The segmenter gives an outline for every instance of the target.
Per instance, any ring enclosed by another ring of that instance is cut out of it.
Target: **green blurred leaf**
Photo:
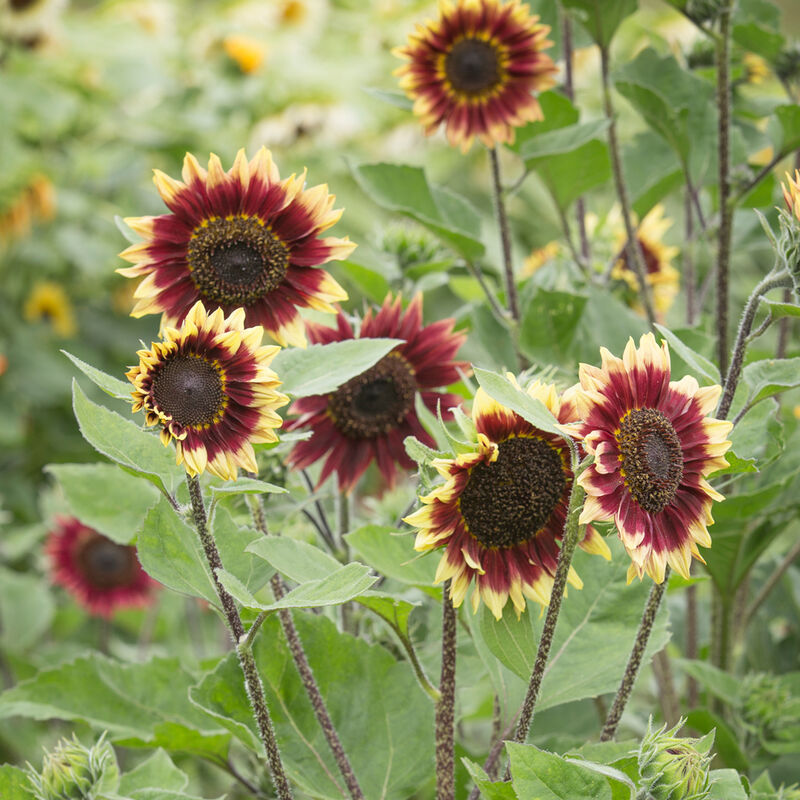
[[[287,489],[270,483],[255,479],[247,478],[240,478],[235,481],[223,483],[219,485],[211,485],[210,490],[213,495],[259,494],[272,493],[288,493]]]
[[[146,740],[151,736],[154,726],[165,721],[177,722],[199,731],[218,733],[221,726],[189,701],[188,690],[197,680],[196,676],[186,671],[175,658],[155,658],[143,663],[131,664],[116,661],[96,653],[56,667],[42,670],[34,677],[22,682],[0,694],[0,718],[19,716],[37,720],[59,719],[66,720],[83,720],[97,729],[107,729],[112,737],[131,736]]]
[[[479,765],[467,758],[462,758],[461,760],[475,784],[481,791],[481,796],[487,800],[518,800],[518,796],[511,784],[503,781],[493,782]]]
[[[480,239],[481,220],[477,211],[464,199],[444,188],[429,184],[422,168],[385,163],[356,165],[351,167],[354,176],[361,189],[375,202],[387,210],[399,212],[415,220],[430,230],[455,250],[469,260],[475,260],[483,255],[484,247]]]
[[[413,548],[413,534],[409,532],[400,533],[387,526],[373,525],[365,525],[345,536],[346,541],[364,560],[381,574],[406,584],[427,586],[433,584],[434,570],[434,559],[422,558]]]
[[[388,800],[407,800],[430,775],[433,725],[431,702],[418,686],[406,664],[397,663],[384,648],[338,632],[333,622],[319,615],[297,613],[294,619],[326,705],[366,797]],[[288,775],[302,793],[318,798],[342,799],[342,790],[339,773],[295,669],[275,617],[267,619],[255,642],[255,654]],[[214,715],[249,747],[261,753],[260,741],[235,655],[231,654],[190,693],[194,701]]]
[[[115,465],[99,463],[95,464],[49,464],[44,469],[53,475],[62,487],[71,512],[83,523],[93,528],[119,544],[126,545],[131,542],[142,525],[146,513],[158,502],[161,493],[149,482],[125,472]]]
[[[390,105],[410,111],[413,107],[413,100],[407,97],[404,92],[397,90],[389,90],[371,87],[364,87],[364,91],[370,95]]]
[[[790,153],[800,147],[800,105],[795,104],[779,105],[774,111],[780,127],[781,135],[780,141],[775,143],[777,151],[783,153]]]
[[[708,662],[696,660],[681,660],[681,666],[689,675],[693,677],[709,692],[734,708],[740,707],[743,700],[741,683],[740,679],[716,667]]]
[[[55,604],[48,582],[37,575],[31,573],[15,572],[0,565],[0,646],[9,653],[22,653],[32,645],[48,630],[55,612]]]
[[[756,54],[773,63],[785,45],[785,38],[775,31],[769,30],[757,22],[734,24],[732,31],[732,37],[736,44],[748,51]]]
[[[747,404],[752,405],[762,400],[787,390],[800,386],[800,358],[791,358],[787,359],[769,359],[748,363],[742,371],[742,379],[749,389]]]
[[[578,551],[573,565],[585,584],[580,592],[571,587],[563,602],[537,709],[542,710],[575,700],[614,691],[624,670],[650,588],[649,582],[635,582],[626,587],[626,574],[629,561],[615,537],[606,539],[613,552],[613,563]],[[532,603],[518,621],[509,603],[506,607],[502,619],[498,622],[482,604],[476,629],[488,647],[501,662],[527,682],[533,669],[542,622],[537,613],[538,606]],[[666,606],[662,605],[649,642],[646,660],[662,648],[670,638]]]
[[[404,341],[399,339],[377,338],[363,338],[330,343],[325,345],[310,345],[306,348],[284,348],[275,356],[271,366],[283,382],[279,391],[298,397],[304,397],[332,392],[352,378],[367,370]]]
[[[397,599],[390,595],[378,592],[367,591],[355,599],[361,605],[370,610],[389,624],[401,637],[409,638],[408,621],[411,613],[416,606],[406,601]]]
[[[24,771],[10,764],[0,765],[0,796],[5,800],[35,800],[35,796],[31,785]]]
[[[601,118],[584,123],[580,123],[541,133],[536,136],[527,137],[519,149],[519,154],[525,161],[546,158],[572,152],[590,141],[603,135],[608,127],[609,123],[607,119]]]
[[[76,366],[96,385],[109,395],[116,398],[131,401],[133,386],[130,382],[123,381],[105,373],[88,364],[65,350],[60,351],[70,359],[75,366]]]
[[[680,163],[674,150],[665,142],[663,138],[652,131],[646,130],[633,137],[622,149],[622,157],[623,171],[630,194],[633,211],[641,220],[660,200],[683,183],[683,174]]]
[[[497,402],[510,409],[541,430],[561,436],[565,435],[556,427],[557,420],[541,401],[529,395],[503,376],[475,367],[474,372],[475,377],[484,391]]]
[[[348,260],[339,263],[339,267],[356,286],[367,298],[376,303],[382,303],[391,289],[391,283],[379,272],[363,265]]]
[[[157,749],[151,756],[121,777],[118,791],[120,795],[128,795],[137,790],[148,788],[157,788],[169,791],[180,792],[184,790],[188,784],[189,780],[187,775],[177,767],[163,749]]]
[[[624,19],[637,10],[637,0],[563,0],[564,7],[573,11],[573,15],[588,32],[596,44],[605,47],[609,45],[617,29]]]
[[[138,474],[146,477],[171,495],[185,477],[185,472],[175,464],[175,452],[173,447],[164,447],[156,435],[142,430],[133,422],[112,411],[89,400],[78,385],[77,381],[73,380],[73,409],[82,435],[101,454]]]
[[[737,771],[733,769],[722,769],[720,770],[712,770],[709,775],[710,781],[710,792],[708,795],[708,800],[748,800],[748,794],[745,790],[740,777]]]
[[[507,741],[506,746],[509,755],[512,783],[519,796],[539,800],[612,800],[611,789],[605,777],[584,768],[574,761],[569,761],[556,754],[544,751],[532,745],[523,745]]]

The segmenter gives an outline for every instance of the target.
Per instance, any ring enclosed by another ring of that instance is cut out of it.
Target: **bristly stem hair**
[[[454,731],[455,708],[456,652],[456,614],[450,596],[451,581],[447,580],[443,587],[442,648],[442,660],[439,690],[440,696],[435,709],[435,757],[436,779],[436,800],[455,800],[455,754]]]

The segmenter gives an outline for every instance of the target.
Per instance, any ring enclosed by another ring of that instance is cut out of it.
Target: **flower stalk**
[[[201,541],[211,573],[213,583],[222,607],[227,623],[236,645],[236,651],[244,677],[246,688],[265,750],[274,787],[279,800],[292,800],[293,796],[281,758],[264,691],[250,644],[246,639],[242,621],[233,599],[220,583],[217,576],[217,570],[222,568],[222,562],[213,537],[209,529],[202,492],[198,478],[187,473],[187,481],[195,526]]]
[[[669,579],[670,567],[666,566],[664,578],[661,583],[654,583],[651,589],[628,663],[615,699],[609,712],[600,738],[600,742],[613,740],[620,720],[636,680],[652,629]]]
[[[446,580],[443,589],[442,645],[442,659],[439,691],[440,697],[435,710],[435,754],[436,776],[436,800],[455,800],[455,756],[454,733],[456,657],[456,615],[450,596],[451,580]]]
[[[498,148],[496,146],[489,149],[490,160],[492,172],[493,196],[502,250],[507,303],[511,316],[517,324],[520,320],[520,315],[513,268],[510,232],[503,194],[500,170]]]

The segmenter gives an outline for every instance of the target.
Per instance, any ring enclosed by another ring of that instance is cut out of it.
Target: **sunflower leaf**
[[[260,537],[246,546],[246,551],[269,563],[273,568],[293,581],[301,584],[310,581],[317,581],[326,577],[341,567],[340,563],[329,554],[310,544],[287,537]]]
[[[302,348],[284,348],[276,355],[270,366],[283,382],[279,390],[296,397],[305,397],[326,394],[335,390],[352,378],[367,370],[404,341],[399,339],[383,338],[365,338],[341,341],[323,345],[317,344]]]
[[[481,796],[487,800],[517,800],[518,796],[511,784],[503,781],[493,782],[486,773],[483,768],[466,757],[462,757],[461,761],[472,779],[481,792]]]
[[[371,524],[363,526],[344,536],[347,542],[366,562],[381,574],[405,584],[421,586],[429,586],[433,584],[434,572],[434,559],[425,558],[413,550],[413,535],[409,532],[400,533],[389,527]]]
[[[602,47],[607,47],[611,41],[618,27],[625,18],[635,12],[638,4],[636,0],[562,0],[565,8],[572,10],[578,20],[591,36],[596,43]]]
[[[556,427],[557,420],[541,401],[532,397],[520,389],[503,376],[475,367],[474,373],[482,389],[499,403],[517,413],[540,430],[555,434],[562,437],[565,435]]]
[[[7,800],[35,800],[33,789],[26,773],[21,769],[10,764],[3,764],[0,768],[0,796]]]
[[[749,363],[744,368],[742,372],[742,378],[749,388],[748,406],[754,405],[762,400],[790,389],[800,386],[800,357],[784,359],[767,359]]]
[[[674,332],[656,322],[655,327],[658,331],[667,341],[671,349],[698,375],[703,376],[710,384],[719,384],[721,380],[718,368],[710,361],[689,347]]]
[[[154,787],[158,787],[164,790],[179,792],[185,789],[189,782],[188,776],[176,766],[164,750],[158,748],[153,755],[122,776],[120,780],[119,793],[126,796],[131,795],[133,792]]]
[[[288,493],[287,489],[264,481],[248,478],[239,478],[238,480],[210,486],[210,492],[214,495],[253,494],[278,493]]]
[[[67,351],[62,349],[61,352],[92,381],[96,385],[106,393],[115,398],[126,400],[130,402],[133,389],[132,385],[128,382],[123,381],[105,373],[81,360]]]

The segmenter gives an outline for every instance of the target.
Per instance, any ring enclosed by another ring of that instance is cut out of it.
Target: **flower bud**
[[[779,225],[780,231],[777,241],[776,247],[778,254],[783,261],[792,278],[795,294],[800,298],[800,170],[796,170],[794,179],[786,172],[786,183],[782,184],[783,195],[788,210],[779,209]]]
[[[656,731],[652,730],[652,717],[648,724],[648,731],[639,749],[638,764],[643,787],[656,800],[703,800],[709,796],[710,788],[708,774],[711,757],[709,753],[714,737],[713,731],[701,739],[683,738],[675,735],[686,722],[682,718],[675,727],[667,732],[666,725]]]
[[[27,764],[27,773],[37,800],[103,800],[106,796],[115,792],[119,784],[119,771],[112,745],[105,740],[105,732],[94,746],[86,748],[73,736],[72,740],[61,740],[51,752],[45,752],[41,772],[37,773],[31,764]]]

